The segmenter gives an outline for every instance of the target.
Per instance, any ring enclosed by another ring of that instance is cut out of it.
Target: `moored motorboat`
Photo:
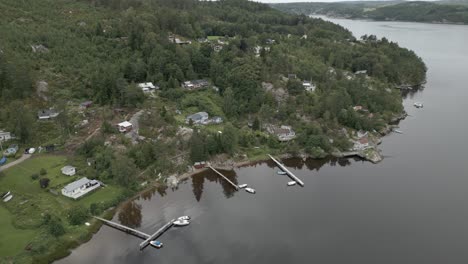
[[[287,183],[288,186],[292,186],[296,185],[297,182],[295,181],[291,181]]]
[[[247,184],[241,184],[237,186],[240,188],[245,188],[249,185]]]
[[[179,220],[190,220],[191,219],[190,216],[182,216],[177,219]]]
[[[404,133],[400,130],[396,129],[393,130],[395,133],[402,134]]]
[[[181,220],[179,219],[175,221],[172,223],[176,226],[185,226],[190,224],[191,223],[187,220]]]
[[[4,202],[6,202],[10,201],[13,197],[14,196],[10,194],[10,195],[3,199]]]
[[[420,102],[415,102],[414,105],[416,108],[422,108],[423,106],[424,105]]]
[[[277,174],[280,175],[285,175],[288,174],[284,171],[278,171]]]
[[[151,241],[150,244],[152,246],[159,249],[160,248],[163,246],[163,243],[159,241],[155,240],[153,241]]]
[[[251,193],[251,194],[255,194],[256,192],[256,190],[252,188],[245,188],[245,191]]]

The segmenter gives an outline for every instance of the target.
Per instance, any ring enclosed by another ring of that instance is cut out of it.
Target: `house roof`
[[[90,180],[88,178],[84,177],[85,178],[82,178],[65,186],[64,189],[65,191],[70,192],[71,192],[77,189],[90,182]]]
[[[368,144],[369,142],[368,138],[366,137],[362,137],[364,138],[361,138],[358,140],[360,144]]]
[[[67,171],[77,169],[75,167],[68,165],[66,166],[65,166],[61,169],[62,173],[63,171]]]
[[[118,126],[125,127],[131,127],[132,125],[130,122],[126,121],[119,123]]]
[[[140,83],[137,85],[141,88],[157,89],[156,88],[156,86],[151,82],[143,82],[145,83]]]
[[[193,114],[187,117],[187,119],[191,119],[195,121],[198,120],[200,120],[204,118],[208,118],[208,113],[204,112],[200,112]]]

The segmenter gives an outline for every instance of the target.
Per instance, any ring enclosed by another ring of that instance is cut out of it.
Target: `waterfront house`
[[[119,132],[123,133],[130,132],[132,130],[133,126],[130,122],[126,121],[125,121],[123,122],[122,122],[118,124],[118,128]]]
[[[205,161],[200,161],[202,162],[195,162],[193,166],[195,169],[200,169],[206,167],[206,165],[207,165]]]
[[[367,136],[363,137],[354,142],[354,150],[363,150],[369,147],[369,140]]]
[[[58,116],[60,114],[57,111],[51,108],[52,109],[47,109],[39,110],[37,116],[39,120],[46,120],[54,118]]]
[[[11,139],[12,139],[11,133],[9,132],[7,132],[0,130],[0,141],[7,141]]]
[[[188,124],[191,122],[194,124],[204,124],[208,122],[209,117],[208,113],[204,112],[199,112],[194,114],[193,114],[187,117],[186,119],[186,123]]]
[[[72,199],[77,199],[94,190],[100,187],[101,186],[100,182],[99,182],[95,180],[89,180],[88,178],[84,177],[65,186],[62,190],[62,194],[67,197],[74,198]]]
[[[61,170],[62,174],[69,176],[74,176],[76,173],[76,168],[72,166],[68,165],[64,167]]]

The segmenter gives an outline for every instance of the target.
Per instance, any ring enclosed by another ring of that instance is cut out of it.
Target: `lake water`
[[[334,160],[310,161],[288,160],[284,162],[305,182],[305,187],[286,187],[288,177],[277,175],[273,163],[263,163],[229,172],[230,177],[237,182],[250,184],[258,191],[254,196],[243,191],[236,192],[212,173],[197,176],[182,183],[177,190],[154,190],[125,205],[123,210],[115,215],[114,220],[150,233],[174,217],[189,215],[194,219],[188,227],[171,229],[158,239],[164,243],[164,248],[159,250],[148,247],[143,251],[138,250],[140,239],[108,227],[104,225],[90,242],[79,247],[68,257],[56,263],[257,263],[312,263],[327,264],[358,263],[363,264],[468,263],[468,189],[467,148],[468,118],[466,114],[468,103],[468,26],[394,22],[373,22],[332,19],[350,29],[355,35],[372,34],[387,38],[415,51],[426,63],[429,69],[427,86],[424,90],[407,96],[404,102],[409,117],[400,124],[404,134],[396,134],[385,137],[381,147],[385,156],[384,161],[376,165],[356,160]],[[412,106],[415,101],[424,102],[424,109],[417,109]]]

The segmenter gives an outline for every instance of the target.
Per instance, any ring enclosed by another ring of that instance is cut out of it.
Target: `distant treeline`
[[[468,24],[468,1],[452,1],[430,2],[375,1],[377,2],[349,2],[327,3],[299,3],[277,4],[271,6],[285,12],[308,15],[313,14],[326,15],[334,17],[341,17],[355,19],[369,19],[378,20],[401,21],[427,22],[432,23],[451,23]]]

